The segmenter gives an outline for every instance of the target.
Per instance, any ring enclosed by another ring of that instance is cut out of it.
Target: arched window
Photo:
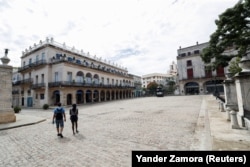
[[[83,83],[84,77],[84,73],[82,71],[78,71],[76,75],[76,82]]]
[[[87,73],[86,76],[86,83],[91,83],[92,79],[92,77],[91,73]]]
[[[99,84],[99,77],[96,73],[93,78],[93,80],[95,84]]]

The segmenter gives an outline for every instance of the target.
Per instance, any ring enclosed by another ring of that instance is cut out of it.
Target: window
[[[55,82],[58,82],[59,80],[59,73],[57,72],[55,72]]]
[[[44,74],[41,74],[41,83],[44,83]]]
[[[187,75],[188,79],[192,79],[193,77],[193,69],[191,68],[192,69],[187,69]]]
[[[40,99],[44,99],[44,94],[40,94]]]
[[[32,62],[32,58],[30,58],[29,61],[29,66]]]
[[[216,70],[217,76],[224,76],[224,68],[221,66],[219,66]]]
[[[60,59],[61,56],[62,58],[62,54],[57,53],[56,55],[56,59]]]
[[[185,57],[186,55],[186,53],[182,53],[181,56],[181,57]]]
[[[43,51],[42,56],[42,60],[45,60],[45,53]]]
[[[39,55],[37,55],[36,58],[36,62],[40,61],[39,60]]]
[[[206,68],[205,66],[205,77],[212,77],[212,70],[210,68]]]
[[[76,82],[83,83],[84,76],[83,72],[79,71],[78,71],[76,75]]]
[[[195,50],[194,53],[195,54],[199,54],[201,52],[199,50]]]
[[[36,75],[36,79],[35,83],[38,84],[38,75]]]
[[[192,66],[192,61],[191,60],[187,60],[186,64],[188,65],[186,66]]]
[[[72,82],[72,72],[68,72],[67,75],[67,81]]]

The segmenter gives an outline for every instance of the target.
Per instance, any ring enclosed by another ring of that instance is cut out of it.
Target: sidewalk
[[[9,129],[16,128],[24,126],[26,126],[42,122],[46,120],[46,119],[40,117],[25,115],[20,114],[16,114],[16,122],[4,124],[0,124],[0,130],[4,130]]]
[[[227,112],[221,112],[219,109],[219,104],[217,100],[216,100],[214,96],[206,96],[206,108],[208,115],[210,131],[211,140],[212,144],[212,150],[250,150],[250,132],[249,130],[239,129],[232,129],[231,121],[227,121]]]

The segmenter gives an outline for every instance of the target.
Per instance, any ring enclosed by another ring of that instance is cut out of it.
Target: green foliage
[[[202,51],[201,57],[205,63],[210,63],[213,58],[215,58],[215,62],[212,64],[213,70],[220,66],[224,67],[228,65],[229,61],[234,57],[242,57],[246,52],[249,47],[250,41],[250,29],[249,24],[250,26],[250,4],[249,0],[244,0],[238,2],[234,7],[227,9],[223,14],[219,15],[219,19],[215,21],[217,28],[215,32],[210,36],[209,46]],[[233,48],[239,51],[237,54],[233,54],[223,55],[222,53],[229,48]]]
[[[158,86],[159,85],[155,82],[151,82],[147,85],[147,89],[150,95],[151,94],[155,94],[156,90],[156,89]]]
[[[43,107],[44,110],[46,110],[50,107],[49,106],[48,104],[44,104]]]
[[[239,67],[239,63],[241,59],[238,57],[236,58],[229,63],[229,67],[228,71],[234,75],[240,72],[241,72],[242,69]]]
[[[14,107],[14,112],[17,113],[19,113],[21,111],[21,107],[17,106]]]
[[[147,89],[151,90],[155,90],[157,88],[158,84],[155,82],[151,82],[147,85]]]

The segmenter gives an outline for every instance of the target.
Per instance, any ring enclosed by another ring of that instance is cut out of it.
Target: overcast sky
[[[110,61],[127,68],[130,73],[140,76],[151,73],[167,73],[169,66],[174,60],[176,63],[177,50],[179,46],[186,47],[197,44],[195,42],[203,43],[208,41],[211,34],[215,31],[216,27],[214,22],[218,17],[219,14],[223,13],[226,9],[234,6],[239,0],[0,0],[0,57],[4,56],[4,49],[9,48],[9,52],[8,56],[11,60],[10,65],[15,66],[21,66],[21,56],[23,51],[41,40],[43,41],[48,37],[53,37],[55,42],[64,43],[68,46],[84,51]]]

